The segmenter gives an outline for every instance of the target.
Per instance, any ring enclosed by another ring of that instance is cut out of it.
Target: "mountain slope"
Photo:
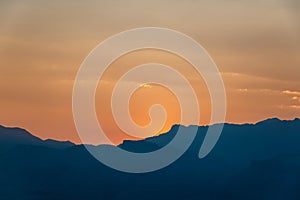
[[[62,142],[49,139],[47,140],[43,140],[31,134],[27,131],[23,129],[19,128],[10,128],[2,126],[0,126],[0,148],[12,148],[21,145],[22,145],[43,146],[53,148],[65,148],[73,146],[74,144],[70,142]]]
[[[74,145],[70,147],[59,149],[44,145],[35,145],[46,141],[27,138],[29,134],[20,130],[14,137],[24,133],[26,139],[32,143],[17,145],[4,152],[0,152],[0,199],[111,199],[115,200],[134,199],[246,199],[300,199],[299,187],[300,183],[300,120],[283,121],[276,119],[269,119],[253,125],[249,124],[239,125],[226,124],[219,141],[211,153],[203,159],[198,159],[198,152],[208,127],[199,127],[197,137],[187,152],[179,159],[168,167],[155,172],[144,174],[129,174],[116,171],[105,166],[93,158],[86,150],[83,145]],[[125,141],[119,147],[137,152],[143,152],[160,148],[171,140],[174,136],[179,125],[175,125],[168,133],[158,136],[139,141]],[[0,143],[5,144],[2,135],[3,129],[0,133]],[[13,138],[20,144],[20,138]],[[189,127],[183,127],[188,133]]]

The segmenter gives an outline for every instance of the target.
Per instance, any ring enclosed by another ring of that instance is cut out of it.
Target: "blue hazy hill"
[[[211,153],[203,159],[198,159],[198,153],[208,126],[199,126],[196,138],[191,146],[183,156],[171,165],[161,170],[145,174],[129,174],[116,171],[105,166],[93,158],[86,150],[83,145],[75,145],[69,142],[62,142],[50,140],[43,141],[22,129],[0,127],[0,199],[147,199],[278,199],[300,199],[300,120],[283,121],[278,119],[270,119],[254,124],[245,124],[241,125],[225,124],[223,132],[217,144]],[[174,136],[180,125],[174,125],[168,133],[138,141],[125,141],[119,147],[134,152],[146,152],[158,149],[167,144]],[[187,134],[191,127],[183,127]]]

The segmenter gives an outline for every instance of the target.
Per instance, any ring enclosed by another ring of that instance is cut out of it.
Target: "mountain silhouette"
[[[44,147],[54,148],[58,148],[58,149],[70,147],[75,145],[73,143],[68,141],[64,142],[53,140],[51,139],[43,140],[35,136],[34,136],[27,131],[23,129],[19,128],[9,128],[1,126],[0,127],[0,148],[12,148],[21,145],[46,146]]]
[[[237,199],[300,199],[300,119],[290,120],[268,119],[255,124],[225,124],[221,137],[212,152],[205,158],[199,159],[198,154],[208,126],[199,126],[196,138],[191,146],[183,156],[168,167],[154,172],[143,174],[130,174],[117,171],[109,168],[99,162],[89,154],[83,145],[76,145],[70,142],[61,142],[53,140],[41,140],[23,129],[0,127],[0,199],[110,199],[114,200],[125,199]],[[168,133],[138,141],[125,141],[118,147],[134,152],[147,152],[157,150],[170,142],[175,135],[178,128],[182,128],[188,133],[191,128],[175,124]]]

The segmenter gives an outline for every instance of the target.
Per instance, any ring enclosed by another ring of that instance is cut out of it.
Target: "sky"
[[[49,138],[60,140],[69,140],[80,143],[72,117],[72,91],[76,74],[82,62],[93,48],[111,35],[133,28],[150,26],[174,29],[192,37],[204,47],[216,63],[223,78],[227,94],[227,108],[226,123],[253,123],[267,118],[276,117],[283,119],[292,119],[300,116],[300,32],[299,13],[300,5],[297,0],[233,1],[201,1],[189,0],[185,1],[171,0],[98,1],[92,0],[83,1],[73,0],[48,1],[44,0],[1,0],[0,6],[0,124],[6,126],[21,127],[44,139]],[[122,74],[133,66],[148,62],[163,63],[176,68],[189,77],[193,74],[188,63],[178,56],[155,50],[143,50],[123,56],[113,63],[102,79],[106,84],[99,84],[96,97],[96,105],[99,122],[110,133],[110,137],[115,143],[119,143],[124,139],[131,139],[117,127],[108,109],[110,102],[109,96],[114,84]],[[166,132],[171,125],[179,122],[180,110],[175,96],[165,88],[157,85],[141,85],[130,100],[130,110],[133,120],[140,125],[147,125],[149,121],[148,110],[151,105],[158,102],[165,106],[168,116],[166,124],[159,132]],[[200,102],[201,118],[198,124],[208,124],[210,117],[210,98],[202,78],[198,78],[193,84]]]

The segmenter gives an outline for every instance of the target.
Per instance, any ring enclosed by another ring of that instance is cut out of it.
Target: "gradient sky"
[[[227,122],[235,123],[254,122],[271,117],[278,117],[284,119],[292,119],[300,116],[300,12],[300,5],[297,0],[233,1],[199,1],[191,0],[183,1],[173,0],[95,1],[61,0],[57,1],[35,0],[1,0],[0,6],[0,124],[25,128],[41,138],[52,138],[60,140],[70,140],[79,143],[72,116],[72,90],[77,71],[82,61],[94,47],[109,36],[128,29],[147,26],[156,26],[174,29],[189,35],[205,47],[218,66],[222,74],[227,91],[228,101]],[[113,65],[102,80],[109,84],[98,87],[97,98],[97,109],[99,118],[109,132],[114,133],[111,137],[117,143],[125,138],[114,125],[106,106],[109,102],[107,98],[112,85],[125,69],[146,62],[157,62],[180,68],[188,75],[194,74],[188,70],[188,63],[176,56],[163,52],[149,50],[135,52],[120,58]],[[164,131],[179,120],[178,102],[171,93],[161,87],[153,85],[142,87],[134,94],[130,108],[133,119],[139,124],[144,125],[148,123],[147,108],[156,101],[165,105],[169,117]],[[208,124],[210,115],[210,101],[204,83],[200,80],[193,85],[199,90],[198,97],[201,102],[201,124]]]

